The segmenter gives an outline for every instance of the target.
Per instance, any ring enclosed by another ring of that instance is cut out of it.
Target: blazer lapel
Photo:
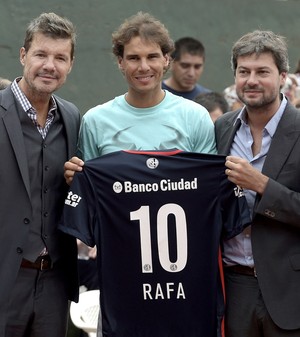
[[[62,117],[66,132],[67,140],[67,154],[68,158],[71,158],[76,152],[77,140],[79,124],[79,113],[78,115],[78,119],[74,111],[70,107],[66,109],[64,101],[55,96],[56,101],[60,112]]]
[[[217,146],[219,155],[220,154],[227,155],[230,153],[230,149],[234,138],[236,133],[240,126],[241,122],[237,117],[240,111],[240,110],[234,113],[228,113],[228,117],[224,123],[224,125],[220,131],[220,133],[217,138],[218,142]],[[224,116],[226,119],[226,114]]]
[[[23,134],[18,116],[16,111],[10,111],[5,114],[2,118],[10,140],[13,149],[15,154],[17,163],[26,189],[29,197],[31,196],[30,189],[30,185],[28,168],[27,161],[25,146],[23,138]]]
[[[273,138],[263,167],[262,172],[271,178],[276,179],[292,150],[295,143],[298,139],[300,135],[300,130],[296,126],[300,124],[295,120],[300,118],[300,112],[288,105],[283,114]]]

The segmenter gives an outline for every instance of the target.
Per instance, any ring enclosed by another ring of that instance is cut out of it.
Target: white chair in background
[[[85,291],[80,293],[79,298],[79,303],[71,302],[70,309],[70,316],[72,321],[75,326],[83,330],[89,334],[89,337],[97,337],[97,331],[98,321],[101,315],[100,308],[99,298],[100,294],[100,290],[91,290],[89,291]]]

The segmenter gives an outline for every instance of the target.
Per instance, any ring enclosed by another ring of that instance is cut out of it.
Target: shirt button
[[[264,213],[265,213],[266,216],[273,218],[275,217],[275,212],[272,211],[268,209],[266,209]]]
[[[23,249],[19,247],[18,246],[16,250],[18,254],[22,254],[23,253]]]

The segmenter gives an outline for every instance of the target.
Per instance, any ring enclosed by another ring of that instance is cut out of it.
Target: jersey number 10
[[[169,203],[161,206],[157,213],[157,241],[159,261],[163,269],[169,272],[179,272],[185,268],[187,261],[187,229],[186,218],[184,210],[181,206],[173,203]],[[150,224],[150,210],[149,206],[141,206],[138,210],[130,212],[130,220],[138,220],[140,229],[141,254],[142,268],[143,273],[153,273],[152,250]],[[177,260],[173,262],[170,261],[168,231],[168,219],[169,215],[173,215],[175,218],[176,236],[177,240],[176,244],[177,250]]]

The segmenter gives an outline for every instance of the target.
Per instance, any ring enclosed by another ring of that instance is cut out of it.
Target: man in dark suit
[[[29,24],[26,33],[24,45],[20,50],[20,60],[24,70],[23,76],[15,79],[11,85],[0,92],[0,150],[2,162],[0,172],[0,336],[11,337],[63,337],[66,331],[68,312],[68,299],[77,300],[78,296],[76,241],[58,231],[57,226],[64,203],[67,187],[64,178],[64,162],[75,153],[80,119],[79,110],[72,104],[52,94],[63,85],[72,67],[74,56],[75,33],[73,25],[70,21],[53,13],[43,13]]]
[[[300,336],[300,114],[280,92],[287,76],[289,67],[287,48],[284,38],[269,31],[255,31],[241,37],[234,45],[232,51],[232,67],[234,71],[237,94],[239,98],[245,105],[242,109],[225,114],[216,121],[216,135],[219,154],[227,154],[226,171],[229,180],[243,188],[252,214],[252,225],[235,238],[223,243],[223,259],[225,268],[226,296],[227,306],[225,318],[226,337],[265,337]]]

